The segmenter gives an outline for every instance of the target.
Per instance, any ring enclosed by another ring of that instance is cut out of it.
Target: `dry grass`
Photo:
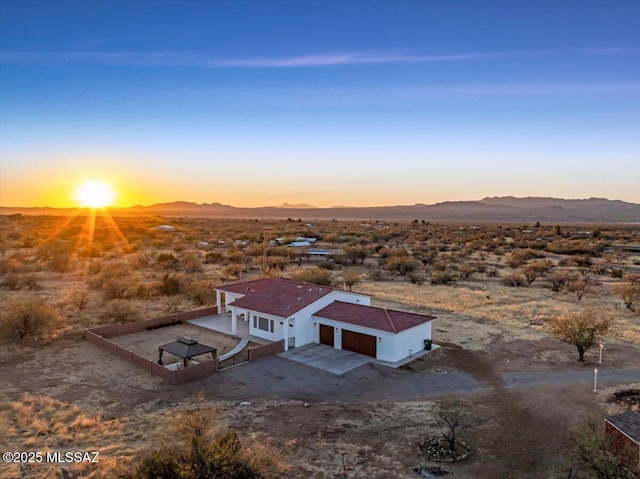
[[[103,419],[100,414],[88,414],[79,407],[44,396],[36,396],[26,393],[18,400],[0,404],[0,429],[2,442],[7,445],[6,450],[14,451],[53,452],[82,451],[100,451],[99,464],[86,463],[69,466],[74,471],[93,478],[102,473],[98,469],[106,470],[115,463],[115,457],[123,452],[119,441],[122,430],[122,423],[115,419]],[[58,477],[59,465],[42,463],[29,465],[22,469],[15,463],[7,472],[7,477],[26,477],[51,478]]]
[[[460,283],[453,286],[431,285],[417,285],[393,282],[364,282],[359,287],[357,291],[374,296],[376,301],[397,303],[400,308],[407,305],[425,312],[435,309],[483,319],[488,326],[502,327],[507,336],[514,335],[522,339],[532,339],[537,335],[545,333],[547,321],[566,311],[586,305],[605,311],[614,313],[614,324],[611,336],[615,338],[640,343],[640,324],[632,312],[616,306],[617,301],[604,291],[597,295],[587,296],[579,302],[572,296],[555,293],[539,287],[512,288],[495,281]],[[435,327],[439,327],[443,322],[439,321]]]

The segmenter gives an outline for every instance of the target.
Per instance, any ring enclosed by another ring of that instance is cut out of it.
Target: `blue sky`
[[[226,203],[243,206],[307,203],[319,206],[407,204],[476,199],[493,195],[573,197],[605,197],[640,203],[640,3],[631,1],[501,2],[482,1],[346,2],[243,1],[235,2],[37,2],[0,0],[0,205],[5,206],[73,206],[73,188],[84,179],[99,179],[113,183],[120,206],[178,200]]]

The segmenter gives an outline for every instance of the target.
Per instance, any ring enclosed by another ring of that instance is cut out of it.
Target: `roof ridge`
[[[383,308],[383,310],[388,321],[390,325],[393,332],[397,334],[398,331],[397,330],[394,323],[393,322],[390,317],[387,309],[385,308]]]

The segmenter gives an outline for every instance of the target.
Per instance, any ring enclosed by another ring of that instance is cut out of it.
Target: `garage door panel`
[[[328,345],[334,348],[334,327],[320,324],[320,343]]]
[[[343,330],[342,333],[342,349],[374,357],[377,357],[377,341],[375,336],[359,333],[353,331]]]

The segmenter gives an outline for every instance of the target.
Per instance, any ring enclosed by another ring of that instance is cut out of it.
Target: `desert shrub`
[[[239,279],[240,278],[244,268],[241,264],[233,263],[224,267],[222,271],[223,278],[235,278]]]
[[[458,280],[458,276],[450,270],[443,270],[445,271],[438,270],[434,270],[431,275],[431,284],[448,285],[452,284]]]
[[[107,301],[115,299],[130,299],[133,295],[134,286],[128,278],[118,278],[116,279],[110,279],[103,285],[102,290],[104,298]]]
[[[413,271],[418,267],[418,262],[414,259],[405,255],[399,254],[395,254],[389,257],[385,262],[384,267],[386,270],[396,272],[403,276],[408,272]]]
[[[576,266],[582,268],[590,268],[592,265],[592,259],[588,256],[579,256],[574,258],[573,257],[573,261]]]
[[[332,283],[332,279],[331,272],[327,270],[317,267],[310,268],[306,268],[302,269],[296,273],[294,277],[296,280],[320,285],[325,285],[330,286]]]
[[[162,295],[167,296],[180,294],[183,290],[181,282],[179,278],[169,273],[166,273],[156,287],[159,294]]]
[[[507,265],[514,269],[519,267],[526,263],[529,260],[535,258],[540,257],[540,253],[528,248],[526,249],[518,249],[514,250],[511,254],[506,260]]]
[[[554,271],[549,277],[549,281],[551,285],[552,291],[557,292],[561,291],[566,285],[572,277],[571,273],[567,271]]]
[[[385,275],[384,271],[380,268],[379,267],[375,267],[368,270],[368,278],[374,281],[381,281],[384,279]]]
[[[265,264],[267,272],[271,270],[277,268],[281,270],[279,271],[284,271],[289,263],[289,259],[285,256],[267,256]]]
[[[630,272],[629,272],[624,275],[625,280],[627,281],[631,284],[640,284],[640,273]]]
[[[177,313],[181,311],[182,302],[179,297],[175,296],[171,296],[164,300],[164,308],[167,313]]]
[[[342,266],[337,264],[333,259],[329,259],[329,260],[319,263],[317,267],[330,271],[343,268],[342,267]]]
[[[608,269],[607,265],[604,263],[599,263],[601,262],[593,264],[590,268],[590,271],[594,273],[599,275],[603,275],[607,273]]]
[[[215,301],[215,296],[213,292],[213,285],[206,281],[202,282],[198,282],[193,284],[189,291],[189,297],[197,304],[202,306],[210,304]]]
[[[623,276],[624,271],[622,269],[618,268],[613,268],[611,271],[611,277],[617,279],[621,279]]]
[[[0,323],[2,327],[2,336],[7,339],[17,338],[21,340],[31,338],[36,339],[45,338],[51,335],[54,331],[56,326],[59,322],[59,317],[56,311],[41,300],[36,298],[32,298],[28,300],[12,303],[3,308],[5,312],[0,318]]]
[[[216,264],[222,261],[222,253],[217,251],[210,251],[206,253],[204,262],[207,264]]]
[[[75,291],[70,298],[70,302],[79,310],[83,310],[88,306],[89,300],[89,295],[88,291]]]
[[[112,319],[116,322],[131,322],[139,319],[140,314],[137,308],[130,301],[119,299],[114,299],[108,303],[105,313],[107,317]]]
[[[162,268],[167,269],[177,270],[179,265],[179,261],[177,257],[171,253],[161,253],[156,256],[156,260],[157,264],[161,266]]]
[[[522,270],[518,270],[509,273],[504,277],[502,279],[503,284],[513,287],[519,287],[527,285],[527,279]]]
[[[34,274],[30,273],[24,276],[22,281],[23,285],[27,287],[28,290],[34,290],[41,289],[41,287],[38,281],[39,281],[38,277]]]
[[[198,273],[203,271],[202,261],[199,254],[193,253],[187,253],[182,255],[180,259],[183,270],[189,274],[193,274]]]
[[[551,268],[551,266],[548,262],[544,261],[535,261],[525,266],[523,273],[529,286],[538,278],[547,274]]]
[[[580,428],[571,434],[574,444],[575,457],[581,463],[596,473],[598,478],[607,479],[638,479],[637,471],[625,466],[625,464],[637,464],[638,449],[622,448],[617,444],[605,433],[601,418],[592,417],[584,421]]]
[[[5,288],[9,290],[14,291],[20,289],[23,283],[21,276],[14,274],[7,274],[0,285]]]
[[[66,252],[59,252],[52,257],[48,263],[48,266],[51,271],[63,273],[67,271],[69,263],[71,257],[70,253]]]
[[[230,431],[212,432],[212,413],[200,405],[193,409],[180,413],[169,429],[175,438],[171,445],[164,445],[142,458],[127,479],[270,479],[283,476],[287,468],[278,457],[276,451],[269,447],[256,447],[248,448],[243,445],[237,433]]]
[[[352,291],[353,286],[358,285],[361,281],[360,273],[359,275],[356,271],[350,270],[346,270],[342,275],[342,281],[347,287],[349,291]]]
[[[412,284],[422,285],[424,283],[426,279],[425,275],[423,271],[413,271],[407,274],[407,276]]]
[[[612,292],[621,298],[628,309],[632,309],[634,303],[640,300],[640,284],[626,283],[616,284],[612,286]]]
[[[461,278],[465,279],[469,279],[474,273],[478,272],[478,268],[476,264],[465,264],[460,267],[460,274]]]

